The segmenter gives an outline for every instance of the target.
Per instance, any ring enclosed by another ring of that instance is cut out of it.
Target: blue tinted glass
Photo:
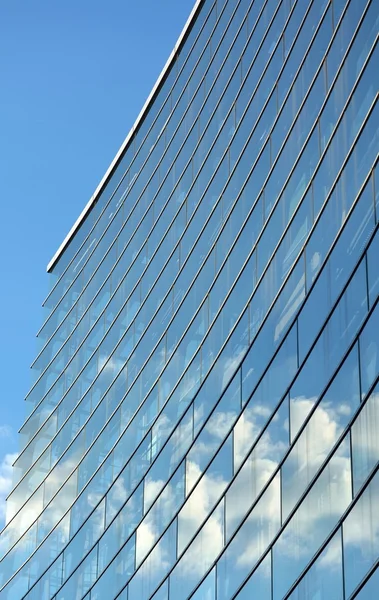
[[[375,536],[378,526],[379,512],[373,508],[378,505],[379,499],[379,474],[377,473],[362,494],[343,523],[343,541],[344,563],[345,586],[346,594],[350,595],[373,565],[377,560],[379,553],[379,542],[377,536]]]

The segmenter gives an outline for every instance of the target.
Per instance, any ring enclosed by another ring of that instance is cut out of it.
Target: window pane
[[[303,570],[343,513],[351,501],[351,473],[349,449],[349,438],[346,437],[300,505],[273,548],[273,600],[282,599],[286,592]]]
[[[346,596],[350,595],[377,559],[379,555],[379,513],[378,509],[379,503],[379,472],[376,475],[353,508],[343,524],[344,567]]]
[[[191,600],[215,600],[216,588],[216,577],[215,579],[216,570],[214,567],[206,578],[192,597]]]
[[[288,427],[288,397],[286,397],[273,417],[271,421],[233,482],[226,495],[226,539],[229,539],[273,474],[288,447],[289,442]],[[238,463],[242,462],[243,457],[238,457]],[[254,421],[250,426],[254,429]],[[251,430],[251,437],[255,436]]]
[[[202,528],[181,559],[171,574],[169,583],[170,597],[176,600],[185,600],[212,564],[222,549],[224,538],[224,503],[222,501]]]
[[[255,565],[269,545],[280,526],[280,474],[278,473],[252,511],[218,562],[217,571],[217,600],[229,600]]]
[[[377,385],[368,398],[352,428],[352,446],[353,474],[354,494],[356,495],[374,467],[379,460],[379,385]]]
[[[379,305],[377,305],[370,317],[360,337],[360,351],[361,373],[361,382],[362,398],[366,395],[368,391],[378,374],[379,370],[379,342],[378,338],[379,324]]]
[[[268,554],[259,566],[254,572],[247,582],[235,598],[235,600],[271,600],[271,553]]]
[[[178,554],[181,554],[185,548],[212,510],[218,501],[232,477],[232,437],[230,435],[202,477],[199,481],[184,505],[178,516]]]
[[[378,566],[364,586],[362,590],[360,591],[356,597],[356,600],[373,600],[377,594],[379,586],[379,568]]]
[[[379,254],[379,234],[377,230],[374,238],[367,251],[368,271],[369,299],[370,308],[373,306],[379,292],[379,262],[378,258]]]
[[[287,458],[282,468],[282,518],[286,518],[328,456],[344,429],[348,424],[359,403],[359,385],[358,352],[357,345],[350,354],[320,402]],[[309,402],[305,400],[299,400],[299,404]]]
[[[129,598],[135,598],[139,600],[147,600],[165,576],[174,563],[176,558],[176,520],[175,520],[143,563],[131,581],[128,587],[128,594]]]
[[[287,600],[344,600],[343,588],[342,557],[341,531],[340,528],[335,535],[292,593]]]

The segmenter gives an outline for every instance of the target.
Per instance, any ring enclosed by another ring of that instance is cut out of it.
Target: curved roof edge
[[[113,171],[128,145],[129,141],[145,115],[162,81],[169,69],[180,47],[185,36],[193,21],[198,8],[203,0],[196,0],[192,10],[167,61],[133,125],[106,172],[93,194],[76,221],[66,236],[56,252],[49,262],[46,269],[48,273],[51,271],[59,259],[80,226],[91,209],[95,201],[107,183]]]

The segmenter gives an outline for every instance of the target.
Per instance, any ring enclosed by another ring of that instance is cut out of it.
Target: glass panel
[[[339,529],[332,539],[300,582],[288,598],[288,600],[331,600],[343,600],[344,596],[343,588],[342,553],[341,530]]]
[[[186,494],[187,496],[217,451],[234,422],[238,414],[240,407],[240,373],[238,372],[227,389],[199,435],[195,443],[188,453],[186,460]],[[199,407],[195,407],[195,423],[200,420],[200,411],[203,406],[200,402]]]
[[[352,448],[353,474],[354,494],[356,495],[374,467],[379,462],[379,386],[378,384],[371,393],[352,427]]]
[[[55,597],[56,600],[81,600],[81,599],[95,581],[97,573],[97,548],[95,547],[92,551],[80,565],[79,567]]]
[[[176,556],[176,533],[177,529],[175,520],[170,526],[158,543],[142,564],[137,572],[130,582],[128,588],[128,594],[129,598],[135,598],[139,600],[148,600],[175,562]]]
[[[107,597],[114,598],[120,590],[127,582],[131,575],[133,574],[135,561],[135,536],[133,536],[121,550],[102,575],[98,580],[91,591],[91,600],[102,600]]]
[[[379,471],[375,476],[347,517],[343,524],[344,574],[345,572],[345,592],[348,598],[364,576],[378,558],[379,554],[379,513],[378,509],[379,503]]]
[[[241,584],[260,558],[270,543],[280,527],[280,474],[278,473],[260,499],[219,560],[217,566],[217,600],[230,600]]]
[[[371,600],[375,599],[379,585],[379,568],[378,566],[371,576],[362,589],[355,598],[358,600]]]
[[[154,595],[151,600],[169,600],[168,595],[168,578],[164,583]]]
[[[235,598],[235,600],[271,600],[271,553],[269,553],[261,563]]]
[[[378,258],[379,254],[379,234],[377,230],[374,239],[367,250],[368,272],[369,298],[370,309],[373,305],[379,293],[379,262]]]
[[[286,519],[292,509],[325,460],[349,422],[359,404],[359,385],[358,348],[355,346],[326,392],[291,451],[282,467],[282,518]],[[297,409],[301,411],[301,403],[308,404],[309,400],[303,399],[298,401]],[[307,405],[304,410],[307,412]]]
[[[136,566],[138,567],[141,562],[145,557],[171,520],[183,502],[185,497],[184,482],[184,461],[167,484],[154,504],[150,509],[142,522],[137,529],[136,556]]]
[[[286,397],[279,408],[273,416],[268,426],[234,480],[226,495],[226,539],[228,540],[265,486],[277,467],[289,445],[288,424],[288,397]],[[254,423],[252,423],[251,439],[254,437]]]
[[[125,543],[128,539],[142,515],[142,486],[140,485],[132,496],[124,506],[100,540],[98,546],[98,569],[99,573],[103,572],[119,550]]]
[[[229,436],[188,498],[184,506],[178,515],[178,554],[182,553],[187,545],[210,513],[221,496],[232,477],[232,436]]]
[[[185,600],[212,564],[223,547],[224,539],[224,505],[223,500],[214,511],[180,560],[171,574],[169,583],[170,597],[176,600]]]
[[[343,513],[351,501],[352,497],[351,486],[351,473],[349,449],[349,440],[347,436],[336,452],[332,457],[298,508],[273,548],[273,600],[281,600],[289,588],[300,574]]]
[[[215,600],[216,596],[216,570],[217,569],[213,568],[206,578],[191,598],[191,600]]]
[[[366,325],[359,339],[360,343],[361,386],[362,398],[364,398],[373,382],[378,375],[379,369],[379,342],[377,333],[379,330],[379,305],[377,304]]]
[[[292,387],[290,393],[290,428],[291,440],[295,437],[306,417],[314,405],[333,372],[356,333],[365,316],[367,310],[365,261],[363,259],[348,286],[313,348]]]

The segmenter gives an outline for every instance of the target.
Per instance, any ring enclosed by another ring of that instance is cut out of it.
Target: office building
[[[379,306],[378,43],[379,1],[371,0],[199,0],[149,100],[107,174],[48,267],[52,286],[45,303],[45,320],[38,335],[42,347],[32,366],[36,380],[26,398],[28,416],[21,429],[21,452],[15,463],[15,484],[8,500],[7,523],[0,540],[3,557],[0,567],[1,600],[233,600],[375,600],[379,586]]]

